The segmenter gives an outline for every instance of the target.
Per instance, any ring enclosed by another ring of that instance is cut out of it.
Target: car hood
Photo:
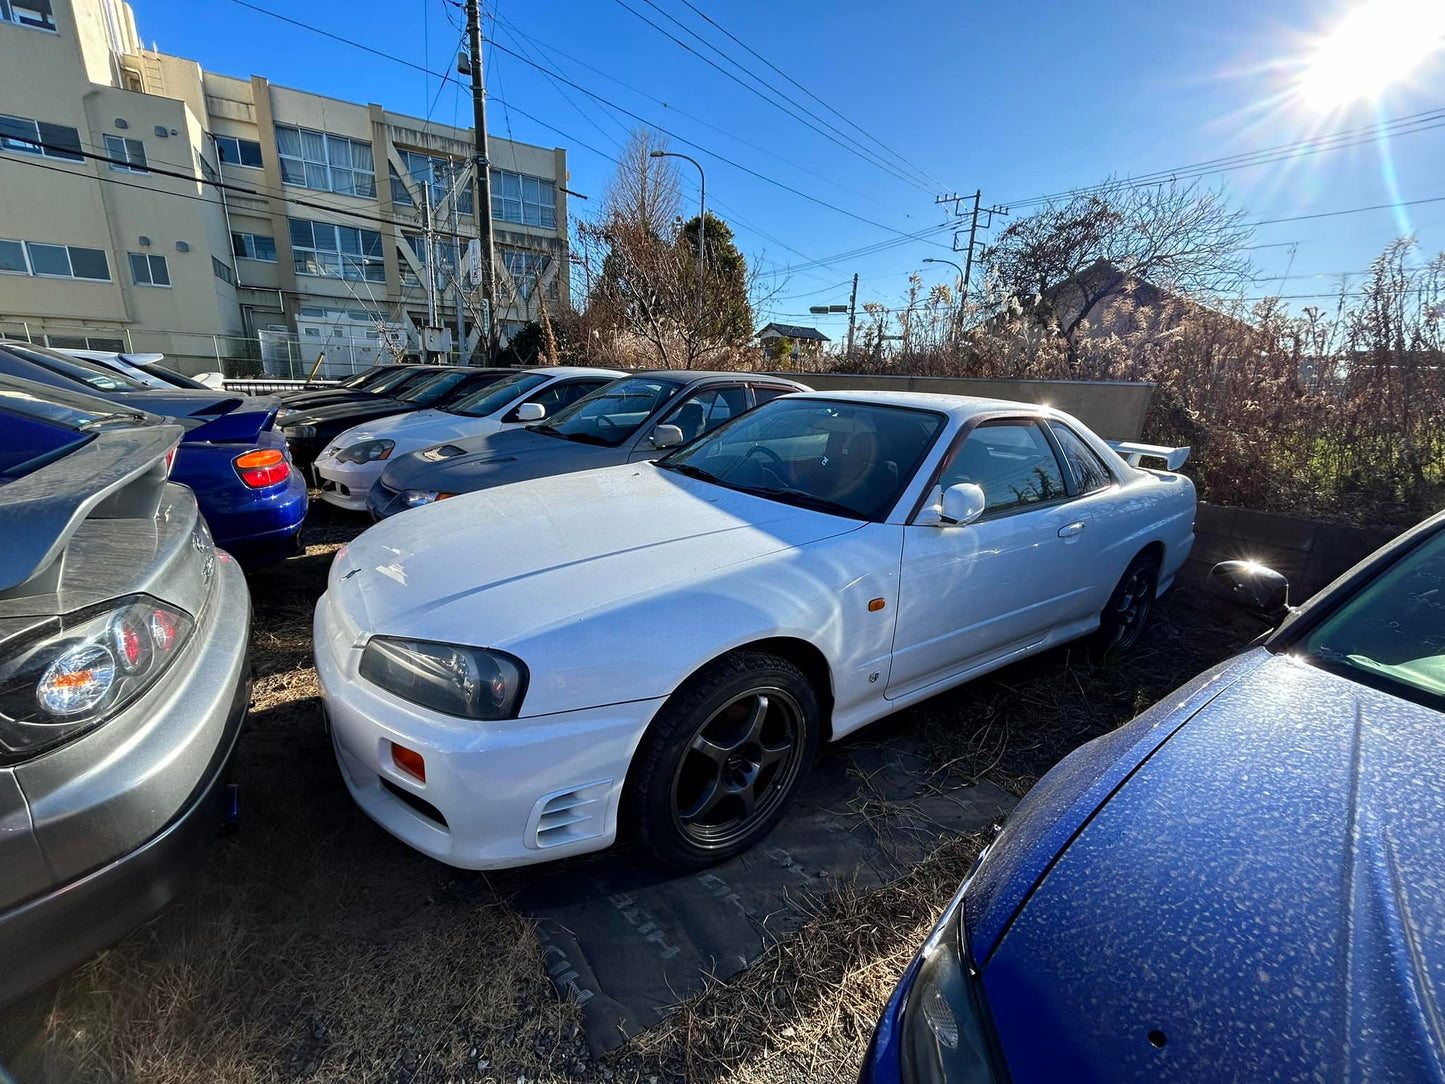
[[[284,410],[302,411],[321,406],[344,402],[356,402],[377,398],[376,393],[357,389],[325,389],[307,392],[289,393],[281,397]]]
[[[395,442],[394,455],[449,441],[455,441],[497,432],[501,424],[493,417],[473,418],[436,409],[425,410],[382,417],[345,431],[331,442],[332,446],[342,448],[373,439],[390,439]]]
[[[586,444],[540,434],[528,428],[517,428],[483,436],[442,443],[392,460],[380,478],[384,486],[394,491],[414,489],[453,493],[464,493],[508,483],[626,462],[629,446],[614,447]],[[457,449],[462,453],[443,455]]]
[[[1072,835],[1029,891],[993,896],[985,910],[1013,916],[992,946],[981,934],[997,925],[985,914],[969,936],[1004,1047],[1017,1079],[1033,1079],[1048,1056],[1052,1074],[1072,1079],[1165,1075],[1180,1080],[1245,1079],[1440,1080],[1445,984],[1445,898],[1438,879],[1445,864],[1445,796],[1437,768],[1445,759],[1445,716],[1294,659],[1255,651],[1235,664],[1246,668],[1142,755],[1137,742],[1121,757],[1128,774],[1097,810],[1062,826]],[[1146,1034],[1165,1036],[1168,1068]]]
[[[647,463],[569,474],[452,498],[384,520],[353,540],[335,561],[330,584],[359,633],[381,633],[512,649],[529,637],[612,611],[629,600],[667,593],[680,584],[695,586],[717,571],[859,528],[861,522],[775,502],[684,477]]]

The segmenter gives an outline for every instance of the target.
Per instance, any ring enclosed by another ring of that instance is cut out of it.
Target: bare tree
[[[603,205],[604,217],[640,228],[655,237],[664,237],[680,214],[680,179],[676,159],[651,157],[653,151],[667,149],[667,140],[646,127],[639,127],[631,132],[619,155],[617,170],[607,188]]]
[[[1041,321],[1054,323],[1074,354],[1079,333],[1104,302],[1144,283],[1181,295],[1222,294],[1234,291],[1248,275],[1249,263],[1241,250],[1253,233],[1241,210],[1233,209],[1221,192],[1203,189],[1196,184],[1138,187],[1115,181],[1101,189],[1077,196],[1014,222],[1001,233],[988,258],[989,271],[1000,288],[1000,298]]]

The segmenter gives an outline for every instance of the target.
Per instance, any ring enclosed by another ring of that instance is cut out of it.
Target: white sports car
[[[626,828],[668,864],[696,869],[742,851],[776,824],[821,741],[835,740],[888,713],[1051,645],[1092,634],[1115,648],[1129,648],[1192,547],[1195,489],[1177,470],[1188,450],[1106,444],[1068,414],[1007,401],[902,393],[854,392],[784,395],[662,459],[573,473],[469,493],[382,522],[339,551],[315,616],[315,658],[338,761],[354,800],[390,833],[439,860],[466,868],[508,867],[604,848]],[[1167,458],[1171,471],[1144,470],[1128,462],[1152,454]]]
[[[381,418],[358,425],[340,434],[317,457],[314,468],[323,500],[346,509],[364,512],[368,491],[392,458],[448,441],[486,435],[508,428],[540,421],[574,401],[627,374],[612,369],[560,366],[528,369],[494,382],[467,397],[443,407]]]

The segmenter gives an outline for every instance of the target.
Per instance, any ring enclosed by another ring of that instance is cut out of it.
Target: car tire
[[[1153,612],[1156,599],[1159,571],[1158,560],[1150,553],[1141,553],[1134,558],[1124,573],[1101,613],[1099,627],[1092,640],[1092,645],[1097,655],[1128,652],[1137,645]]]
[[[714,865],[750,848],[776,825],[814,760],[820,728],[817,696],[806,676],[788,660],[763,652],[737,651],[718,659],[687,680],[662,707],[639,746],[630,771],[627,806],[633,830],[659,862],[678,869],[695,870]]]

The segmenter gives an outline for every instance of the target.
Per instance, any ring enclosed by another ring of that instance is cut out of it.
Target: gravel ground
[[[898,883],[867,895],[840,893],[818,900],[811,924],[751,970],[685,1004],[673,1019],[599,1063],[589,1060],[574,1009],[553,994],[532,929],[509,902],[536,872],[467,873],[433,862],[392,839],[359,813],[344,790],[320,721],[310,646],[311,615],[335,549],[364,524],[317,502],[305,530],[305,554],[253,574],[255,701],[234,769],[242,800],[241,830],[220,842],[191,889],[143,929],[10,1014],[11,1067],[21,1084],[69,1081],[225,1084],[297,1082],[610,1081],[852,1081],[873,1020],[909,957],[971,863],[981,841],[967,837],[945,847]],[[1062,649],[1009,668],[871,727],[859,740],[879,741],[901,732],[923,735],[954,773],[993,779],[1019,794],[1070,749],[1118,725],[1198,671],[1225,657],[1261,631],[1260,625],[1184,587],[1161,609],[1150,642],[1125,661],[1090,664],[1077,649]]]

